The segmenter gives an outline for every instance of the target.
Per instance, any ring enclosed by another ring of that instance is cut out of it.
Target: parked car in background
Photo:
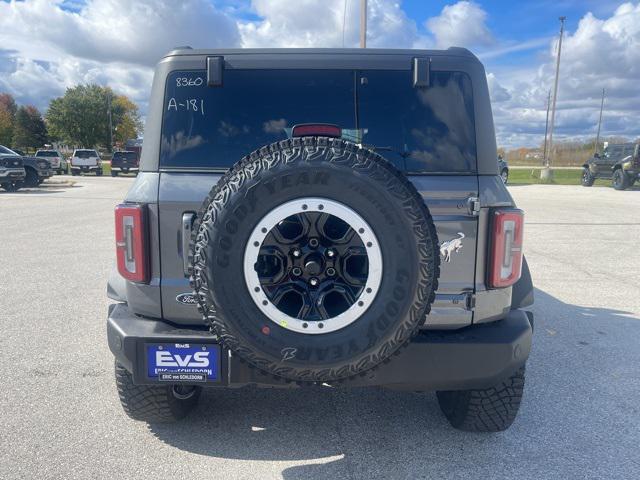
[[[51,166],[58,174],[62,174],[67,173],[68,166],[67,161],[63,155],[56,150],[42,149],[36,152],[35,157],[41,158],[45,158],[51,162]]]
[[[632,156],[636,146],[634,143],[612,144],[605,142],[603,152],[599,153],[597,152],[583,164],[583,171],[581,179],[581,184],[586,187],[592,186],[596,179],[609,179],[613,180],[614,188],[617,188],[614,177],[615,171],[621,168],[621,162],[628,157]],[[618,174],[618,180],[621,180],[620,174]]]
[[[93,172],[98,176],[101,176],[103,172],[100,157],[97,151],[93,149],[75,149],[70,160],[70,166],[71,174],[75,176],[82,173]]]
[[[135,151],[120,151],[118,152],[114,152],[111,162],[111,176],[115,177],[120,173],[135,173],[137,174],[139,166],[139,154]]]
[[[636,144],[632,154],[625,157],[614,164],[613,168],[612,185],[616,190],[624,190],[633,186],[636,181],[640,179],[640,144]]]
[[[508,162],[500,155],[498,155],[498,169],[500,176],[502,179],[505,185],[506,185],[508,181],[509,171]]]
[[[23,162],[21,157],[14,155],[16,153],[5,147],[0,146],[0,187],[8,191],[17,191],[21,186],[26,174],[23,166]]]
[[[14,186],[18,188],[25,187],[31,188],[39,185],[46,179],[53,176],[54,172],[51,167],[51,163],[46,159],[27,156],[20,156],[17,152],[6,147],[0,146],[0,156],[7,158],[19,157],[22,161],[25,172],[24,180],[18,180]]]

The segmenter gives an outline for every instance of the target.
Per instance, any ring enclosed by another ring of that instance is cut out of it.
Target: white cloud
[[[447,48],[451,46],[465,47],[469,47],[490,45],[494,40],[486,24],[487,13],[477,4],[469,1],[461,1],[451,5],[445,6],[439,16],[428,19],[425,23],[426,27],[430,30],[435,39],[436,48]]]
[[[261,18],[257,21],[240,23],[243,47],[343,47],[343,24],[344,26],[344,47],[357,47],[359,43],[359,2],[355,0],[346,3],[347,8],[345,16],[345,0],[326,0],[321,2],[316,0],[253,0],[251,4],[254,12]],[[369,0],[368,5],[368,47],[411,48],[418,37],[415,22],[409,19],[402,9],[400,3],[382,0]]]
[[[590,138],[595,136],[602,88],[607,90],[603,123],[603,135],[619,135],[633,137],[640,135],[640,128],[636,119],[640,110],[640,91],[637,86],[640,76],[640,4],[624,3],[608,19],[599,19],[589,12],[581,19],[575,32],[567,32],[563,42],[557,108],[555,138]],[[500,144],[509,146],[536,145],[543,141],[548,90],[552,85],[555,67],[555,53],[557,40],[552,40],[541,65],[535,72],[525,71],[511,75],[510,81],[505,81],[505,76],[490,73],[488,77],[490,88],[499,76],[512,99],[500,101],[495,97],[493,107],[498,139]]]

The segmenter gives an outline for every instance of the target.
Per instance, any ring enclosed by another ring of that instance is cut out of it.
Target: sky
[[[401,48],[446,48],[450,46],[468,47],[485,65],[492,102],[498,145],[508,148],[539,146],[544,138],[547,95],[553,83],[560,15],[566,16],[554,138],[580,140],[595,137],[602,89],[606,90],[602,135],[638,138],[640,128],[640,3],[600,0],[488,0],[484,1],[368,0],[368,47]],[[0,0],[0,92],[10,92],[20,104],[33,104],[44,112],[50,100],[78,83],[96,83],[110,86],[118,93],[130,96],[146,114],[154,64],[174,46],[189,45],[195,48],[240,47],[358,47],[360,0],[34,0],[14,1]]]

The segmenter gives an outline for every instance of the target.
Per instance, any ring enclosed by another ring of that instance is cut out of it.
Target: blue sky
[[[392,48],[445,48],[452,45],[467,47],[479,56],[486,68],[492,98],[498,143],[509,148],[540,144],[544,130],[546,95],[553,79],[554,48],[561,14],[567,17],[558,102],[557,136],[561,139],[583,139],[594,135],[601,88],[608,88],[603,129],[605,135],[639,136],[640,93],[637,85],[640,74],[640,6],[637,0],[628,2],[600,0],[469,1],[369,0],[369,46]],[[45,111],[50,100],[77,83],[93,82],[108,85],[133,99],[146,112],[153,67],[158,58],[173,46],[189,44],[198,47],[342,47],[342,20],[346,5],[345,46],[358,46],[358,0],[235,0],[25,0],[20,2],[0,0],[0,90],[12,93],[20,103],[33,104]]]

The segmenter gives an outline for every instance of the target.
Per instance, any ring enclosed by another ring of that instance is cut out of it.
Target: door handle
[[[183,263],[183,269],[185,277],[189,277],[189,248],[193,224],[196,217],[196,214],[192,212],[186,212],[182,214],[181,229],[181,235],[180,233],[181,243],[180,247]]]

